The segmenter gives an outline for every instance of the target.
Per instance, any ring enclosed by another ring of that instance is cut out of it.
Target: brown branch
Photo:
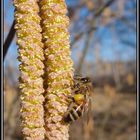
[[[85,45],[82,56],[81,57],[79,61],[79,63],[77,67],[76,71],[77,73],[78,71],[79,75],[82,69],[82,66],[85,58],[88,50],[90,46],[90,41],[92,33],[93,32],[88,32],[86,36],[86,40]]]
[[[100,6],[102,7],[98,9],[93,16],[94,21],[93,22],[103,13],[105,9],[111,5],[115,0],[110,0],[102,6]],[[86,32],[92,31],[98,29],[94,26],[96,25],[92,26],[91,26],[87,31],[79,33],[80,34],[76,35],[75,39],[72,41],[71,45],[71,49],[74,47],[72,47],[75,43],[75,42],[79,40],[84,34]],[[92,23],[91,22],[91,24],[92,24]]]
[[[6,55],[10,45],[14,37],[15,33],[14,24],[15,26],[15,22],[14,20],[10,30],[5,42],[3,48],[4,48],[3,53],[3,54],[4,59]],[[104,4],[100,9],[99,7],[99,11],[98,9],[94,16],[94,18],[96,18],[101,15],[103,11],[113,3],[113,1],[116,1],[114,0],[109,0],[108,2]],[[72,43],[70,44],[73,46],[75,42],[81,38],[82,35],[83,37],[84,32],[83,32],[78,35],[76,37]],[[95,27],[91,27],[87,32],[91,30],[95,29]]]
[[[10,45],[14,37],[15,33],[14,24],[15,26],[15,21],[13,21],[11,28],[8,35],[7,36],[6,40],[3,46],[3,57],[5,58],[6,55]]]
[[[109,0],[109,1],[102,6],[102,7],[98,9],[94,15],[94,19],[95,18],[101,15],[107,7],[108,7],[116,0]]]
[[[72,50],[73,46],[75,43],[77,41],[83,36],[86,31],[86,33],[90,33],[98,28],[94,27],[91,27],[91,28],[87,30],[84,32],[82,32],[76,35],[74,39],[71,43],[71,48]]]

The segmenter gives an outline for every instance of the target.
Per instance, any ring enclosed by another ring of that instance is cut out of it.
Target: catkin
[[[37,0],[14,0],[15,12],[15,18],[16,24],[15,26],[17,38],[17,43],[19,47],[18,50],[19,55],[18,58],[21,63],[19,66],[20,73],[19,84],[21,95],[20,97],[21,101],[21,116],[22,124],[21,124],[23,128],[22,130],[24,137],[25,140],[43,140],[45,131],[44,126],[44,111],[43,104],[44,98],[42,94],[44,92],[43,85],[43,79],[42,77],[44,73],[44,68],[43,59],[44,61],[43,44],[41,43],[42,37],[41,32],[42,30],[40,26],[40,20],[41,20],[38,14],[39,12],[39,8],[37,2]]]
[[[47,87],[45,93],[45,97],[46,101],[45,106],[45,119],[46,139],[49,140],[68,140],[69,136],[68,132],[69,130],[69,125],[64,122],[63,121],[63,116],[67,109],[68,105],[67,99],[66,101],[67,96],[71,94],[71,87],[73,84],[73,63],[70,56],[71,55],[70,48],[70,43],[69,38],[70,36],[68,30],[69,23],[69,19],[66,15],[67,11],[65,0],[41,0],[39,1],[40,9],[40,15],[42,20],[41,24],[43,31],[43,42],[45,46],[45,65],[46,69],[45,70]]]

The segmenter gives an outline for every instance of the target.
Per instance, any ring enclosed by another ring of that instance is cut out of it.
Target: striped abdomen
[[[72,122],[73,122],[79,118],[83,115],[83,106],[82,105],[80,106],[74,103],[69,106],[71,107],[69,107],[67,112],[65,113],[64,117],[64,121],[69,123]]]

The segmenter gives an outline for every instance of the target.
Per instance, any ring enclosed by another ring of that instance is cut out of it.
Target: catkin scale
[[[44,91],[43,86],[43,79],[42,77],[44,73],[44,66],[43,62],[44,58],[43,50],[42,37],[41,32],[42,30],[40,26],[40,20],[41,20],[38,14],[39,10],[38,3],[37,5],[37,0],[14,0],[15,10],[15,18],[16,24],[15,26],[17,38],[17,43],[19,47],[18,50],[19,55],[18,58],[21,63],[19,66],[20,73],[19,84],[20,91],[21,95],[20,97],[21,101],[21,111],[20,109],[21,115],[22,127],[23,127],[22,131],[24,136],[24,139],[29,140],[43,140],[45,131],[44,126],[44,110],[43,105],[44,99],[43,95],[42,95]]]
[[[43,41],[45,48],[45,57],[46,63],[45,61],[46,70],[45,68],[47,88],[45,94],[46,103],[45,104],[45,119],[46,139],[49,140],[68,140],[69,136],[68,132],[69,128],[69,125],[64,122],[63,119],[64,113],[66,112],[68,105],[68,103],[66,99],[67,95],[71,95],[71,87],[73,84],[73,63],[70,56],[71,55],[70,48],[70,43],[69,38],[70,36],[68,31],[69,21],[68,17],[66,16],[67,10],[66,4],[64,0],[41,0],[40,2],[39,0],[40,10],[40,16],[42,20],[41,25],[42,25],[42,29]]]

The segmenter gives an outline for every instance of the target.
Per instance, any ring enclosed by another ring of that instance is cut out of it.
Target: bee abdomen
[[[82,108],[78,106],[74,106],[73,109],[72,107],[70,111],[69,109],[69,112],[65,115],[64,120],[69,123],[70,122],[74,122],[75,121],[82,116]]]

